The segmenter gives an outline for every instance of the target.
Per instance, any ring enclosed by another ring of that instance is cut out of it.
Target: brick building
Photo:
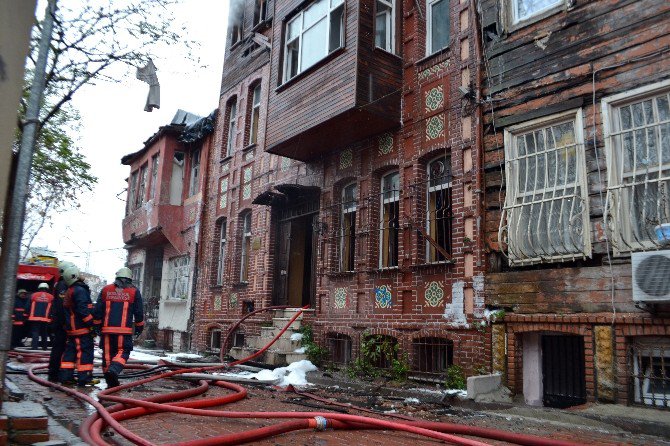
[[[197,276],[196,263],[199,229],[201,219],[204,178],[201,166],[207,166],[210,150],[211,130],[214,120],[214,115],[204,118],[179,110],[170,124],[163,126],[145,142],[142,149],[122,157],[122,164],[130,166],[126,211],[122,224],[123,238],[128,254],[127,264],[133,272],[134,283],[138,286],[144,298],[146,327],[144,337],[155,340],[160,347],[172,350],[188,350],[190,346],[192,293]]]
[[[484,255],[479,229],[483,220],[480,136],[478,33],[472,1],[462,0],[317,0],[313,2],[248,0],[231,4],[230,30],[222,79],[219,113],[208,164],[202,225],[203,254],[200,258],[195,331],[197,349],[220,349],[220,333],[245,312],[274,304],[310,305],[311,320],[318,342],[329,348],[332,362],[346,363],[358,354],[361,342],[369,334],[382,335],[408,357],[414,373],[441,378],[449,364],[459,364],[470,374],[489,369],[490,334],[484,319]],[[238,341],[258,332],[263,319],[250,319],[240,330]]]
[[[505,310],[504,322],[493,326],[492,345],[493,369],[505,373],[508,385],[533,405],[566,406],[594,400],[670,407],[670,321],[667,284],[656,289],[656,296],[645,294],[644,271],[636,266],[641,252],[660,250],[656,282],[668,284],[668,254],[654,232],[657,225],[670,222],[670,201],[668,197],[670,58],[670,3],[662,0],[625,1],[583,0],[479,0],[478,7],[483,43],[482,92],[486,102],[484,121],[485,234],[488,259],[485,285],[487,304]]]

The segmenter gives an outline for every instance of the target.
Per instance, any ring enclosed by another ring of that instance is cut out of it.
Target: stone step
[[[271,327],[261,327],[260,334],[261,337],[268,339],[274,338],[282,329],[273,326]],[[298,328],[290,327],[283,333],[282,337],[290,338],[291,335],[298,332]]]
[[[288,324],[292,316],[290,317],[273,317],[272,322],[273,320],[273,327],[277,328],[281,330]],[[288,328],[298,330],[301,326],[301,318],[297,318]]]
[[[289,337],[285,337],[283,336],[275,342],[272,346],[272,348],[283,352],[292,352],[296,349],[301,347],[301,341],[291,341]],[[246,340],[246,346],[251,348],[260,349],[266,346],[273,338],[269,337],[252,337]]]
[[[285,359],[288,364],[290,364],[294,362],[307,359],[307,355],[305,354],[298,353],[292,352],[293,353],[288,353],[285,355]]]

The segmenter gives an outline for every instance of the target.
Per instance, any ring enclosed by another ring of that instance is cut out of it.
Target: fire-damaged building
[[[127,263],[133,273],[133,281],[144,297],[146,329],[143,338],[156,341],[159,347],[178,350],[189,350],[191,341],[193,293],[197,276],[195,267],[199,244],[198,240],[202,209],[204,177],[201,166],[207,166],[215,113],[207,117],[201,117],[179,110],[168,125],[163,126],[145,142],[141,150],[124,156],[120,162],[130,167],[127,191],[126,214],[122,224],[123,239],[128,252]]]
[[[504,319],[492,327],[492,369],[505,374],[507,385],[532,405],[567,406],[595,400],[660,407],[670,407],[670,251],[668,230],[670,216],[670,4],[665,0],[541,0],[481,0],[477,2],[483,44],[482,87],[485,112],[483,130],[486,247],[488,255],[485,289],[487,304],[504,311]]]
[[[330,362],[345,365],[360,355],[361,345],[369,340],[389,346],[398,358],[406,358],[412,374],[443,381],[448,366],[460,365],[469,376],[490,369],[490,335],[485,316],[484,291],[483,195],[479,84],[479,33],[473,1],[465,0],[313,0],[243,0],[232,3],[217,124],[207,165],[195,319],[195,346],[200,350],[219,351],[222,333],[245,313],[272,305],[309,306],[307,318],[317,342],[328,349]],[[251,340],[267,327],[267,319],[256,315],[241,325],[233,341],[235,348],[252,350],[260,346]]]

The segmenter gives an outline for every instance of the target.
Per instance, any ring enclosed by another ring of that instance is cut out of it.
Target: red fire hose
[[[81,425],[80,434],[83,440],[90,444],[101,446],[110,445],[102,438],[102,432],[108,425],[129,441],[139,445],[154,446],[151,442],[135,434],[120,424],[121,421],[140,417],[151,413],[166,412],[225,418],[270,419],[293,419],[270,426],[254,429],[248,431],[177,443],[174,445],[185,446],[232,445],[250,442],[292,431],[307,429],[387,429],[412,433],[454,444],[473,446],[485,446],[486,443],[457,436],[464,435],[499,440],[525,445],[552,446],[576,446],[574,443],[491,429],[454,424],[422,421],[400,416],[401,420],[393,421],[348,414],[325,412],[245,412],[216,410],[207,408],[229,404],[245,398],[247,394],[245,388],[236,384],[218,380],[211,382],[201,381],[198,387],[142,399],[122,397],[112,394],[160,379],[170,378],[185,373],[196,373],[223,369],[246,362],[258,356],[270,348],[302,313],[301,308],[270,343],[249,357],[228,364],[224,363],[213,366],[179,369],[161,373],[111,389],[104,390],[97,395],[99,400],[119,403],[106,408],[102,404],[86,394],[45,380],[35,375],[35,371],[46,368],[45,364],[31,366],[27,373],[30,379],[42,385],[53,387],[87,402],[98,410]],[[182,401],[205,393],[211,384],[233,391],[225,396]],[[29,362],[44,360],[44,355],[37,353],[31,354],[14,354]],[[248,315],[229,330],[227,339],[243,319],[264,310],[259,310]],[[312,394],[299,394],[322,401],[326,401]],[[363,409],[347,406],[354,409]]]

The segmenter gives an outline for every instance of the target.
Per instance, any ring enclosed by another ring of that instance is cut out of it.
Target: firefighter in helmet
[[[104,375],[108,388],[120,385],[118,378],[126,363],[133,348],[133,334],[138,336],[142,333],[144,326],[143,304],[140,291],[132,283],[132,273],[129,268],[123,267],[117,271],[114,282],[105,286],[102,290],[97,301],[93,312],[95,323],[99,324],[102,335],[101,342],[103,353],[103,367]]]
[[[52,347],[49,360],[48,376],[50,381],[59,381],[59,376],[61,359],[65,348],[67,337],[65,323],[65,311],[63,305],[68,287],[64,279],[64,271],[75,264],[67,261],[61,261],[58,265],[60,277],[54,288],[54,299],[51,308],[49,331],[51,339]]]
[[[38,291],[32,294],[30,298],[30,303],[28,315],[28,321],[30,322],[32,339],[31,348],[36,350],[41,343],[42,350],[46,350],[48,342],[47,335],[48,327],[51,321],[50,315],[54,297],[49,291],[49,285],[45,282],[38,284]]]

